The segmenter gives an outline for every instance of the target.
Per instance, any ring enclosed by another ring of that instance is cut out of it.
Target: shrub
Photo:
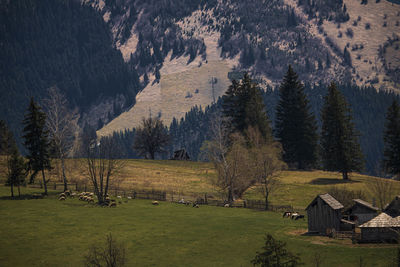
[[[346,34],[349,38],[353,38],[354,34],[353,30],[351,28],[347,28],[346,33]]]
[[[286,243],[275,239],[270,234],[266,234],[265,239],[265,244],[263,248],[263,252],[257,252],[256,256],[251,262],[254,266],[259,265],[263,267],[271,266],[280,267],[286,266],[287,267],[291,267],[298,266],[302,264],[298,255],[293,254],[286,249]]]
[[[117,267],[124,266],[126,262],[125,247],[124,245],[118,242],[115,238],[114,240],[111,233],[107,235],[105,243],[103,247],[92,245],[89,250],[88,254],[84,256],[84,260],[85,266],[92,267],[104,266],[109,267]]]
[[[366,23],[365,25],[365,29],[368,30],[369,30],[371,25],[369,24],[371,23]]]

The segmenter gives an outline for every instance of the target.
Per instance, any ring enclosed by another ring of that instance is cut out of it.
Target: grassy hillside
[[[148,189],[164,190],[175,194],[198,195],[208,194],[218,196],[218,190],[210,183],[210,179],[216,174],[211,163],[162,160],[158,161],[146,160],[126,160],[123,167],[114,177],[112,187],[116,187],[122,190],[141,189]],[[326,193],[328,189],[334,186],[345,188],[349,190],[363,190],[368,198],[364,200],[372,202],[372,197],[369,190],[370,184],[375,179],[380,179],[369,176],[357,174],[351,174],[351,180],[346,182],[341,179],[341,174],[321,171],[286,171],[281,174],[281,178],[282,186],[271,195],[272,204],[281,205],[291,205],[301,209],[306,207],[309,203],[317,194]],[[85,160],[74,159],[67,162],[67,167],[68,171],[67,176],[71,182],[89,183],[87,179]],[[244,198],[259,199],[263,199],[256,185],[246,193]],[[54,164],[55,168],[51,173],[51,184],[59,178],[57,164]],[[400,193],[400,182],[392,181],[395,192]]]
[[[58,201],[53,195],[46,199],[32,200],[9,200],[3,196],[8,195],[8,188],[0,186],[0,222],[2,226],[0,230],[0,266],[83,266],[82,257],[88,250],[89,246],[96,242],[102,242],[108,232],[126,245],[128,262],[128,266],[251,266],[250,261],[263,245],[263,237],[266,232],[271,233],[278,239],[286,241],[290,250],[299,253],[306,266],[314,266],[314,255],[320,255],[323,266],[357,266],[360,257],[371,266],[387,266],[393,259],[395,247],[391,245],[354,245],[348,240],[334,240],[323,237],[313,237],[301,235],[306,231],[306,220],[294,221],[282,218],[280,213],[260,212],[244,209],[231,209],[203,206],[198,209],[176,204],[162,202],[159,206],[152,206],[149,200],[131,200],[114,208],[102,208],[93,206],[75,199],[68,199],[64,202]],[[32,193],[32,190],[23,189],[23,193]]]

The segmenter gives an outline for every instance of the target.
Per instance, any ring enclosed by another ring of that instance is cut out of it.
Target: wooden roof
[[[380,209],[367,202],[363,200],[359,199],[353,199],[353,201],[363,206],[372,210],[377,211]]]
[[[361,228],[383,228],[400,227],[400,216],[394,218],[389,215],[385,213],[381,213],[381,214],[367,222],[359,226]]]
[[[322,194],[317,196],[307,207],[306,210],[316,202],[318,198],[320,198],[328,205],[333,209],[336,210],[344,208],[344,206],[338,201],[330,195],[326,193],[327,194]]]

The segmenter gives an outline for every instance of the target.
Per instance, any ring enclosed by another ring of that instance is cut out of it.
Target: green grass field
[[[314,256],[319,253],[323,261],[321,266],[357,266],[360,256],[371,266],[389,266],[395,250],[394,245],[354,245],[348,240],[335,240],[324,237],[313,237],[301,235],[306,231],[307,225],[306,221],[293,221],[289,219],[283,219],[280,213],[255,211],[246,209],[202,206],[198,209],[177,204],[163,202],[158,206],[153,206],[149,200],[131,200],[114,208],[100,208],[75,199],[68,199],[64,202],[58,201],[55,195],[40,200],[8,200],[9,187],[0,186],[0,266],[83,266],[83,256],[91,244],[103,241],[108,232],[127,246],[128,266],[251,266],[250,261],[263,245],[263,237],[265,233],[272,233],[276,238],[287,242],[290,250],[299,254],[306,266],[314,266]],[[23,188],[22,193],[40,193],[40,190]]]

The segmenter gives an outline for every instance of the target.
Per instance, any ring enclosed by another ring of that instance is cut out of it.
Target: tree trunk
[[[343,180],[348,180],[349,179],[348,176],[348,172],[346,171],[344,171],[342,172]]]
[[[228,188],[228,202],[231,203],[233,202],[233,193],[232,188],[230,185]]]
[[[18,184],[18,192],[19,198],[21,196],[20,191],[20,184]]]
[[[267,211],[269,208],[269,204],[268,200],[269,196],[269,194],[266,190],[265,197],[265,210]]]
[[[36,176],[38,172],[39,171],[33,171],[32,175],[31,173],[29,184],[33,184]]]
[[[47,188],[47,182],[46,184],[44,169],[42,169],[42,175],[44,187],[45,193],[44,191],[44,195],[48,195]]]
[[[11,188],[11,197],[14,198],[13,185],[13,183],[10,184]]]
[[[65,170],[65,161],[64,157],[61,157],[61,161],[62,173],[64,185],[64,192],[68,190],[67,177],[66,179]]]

